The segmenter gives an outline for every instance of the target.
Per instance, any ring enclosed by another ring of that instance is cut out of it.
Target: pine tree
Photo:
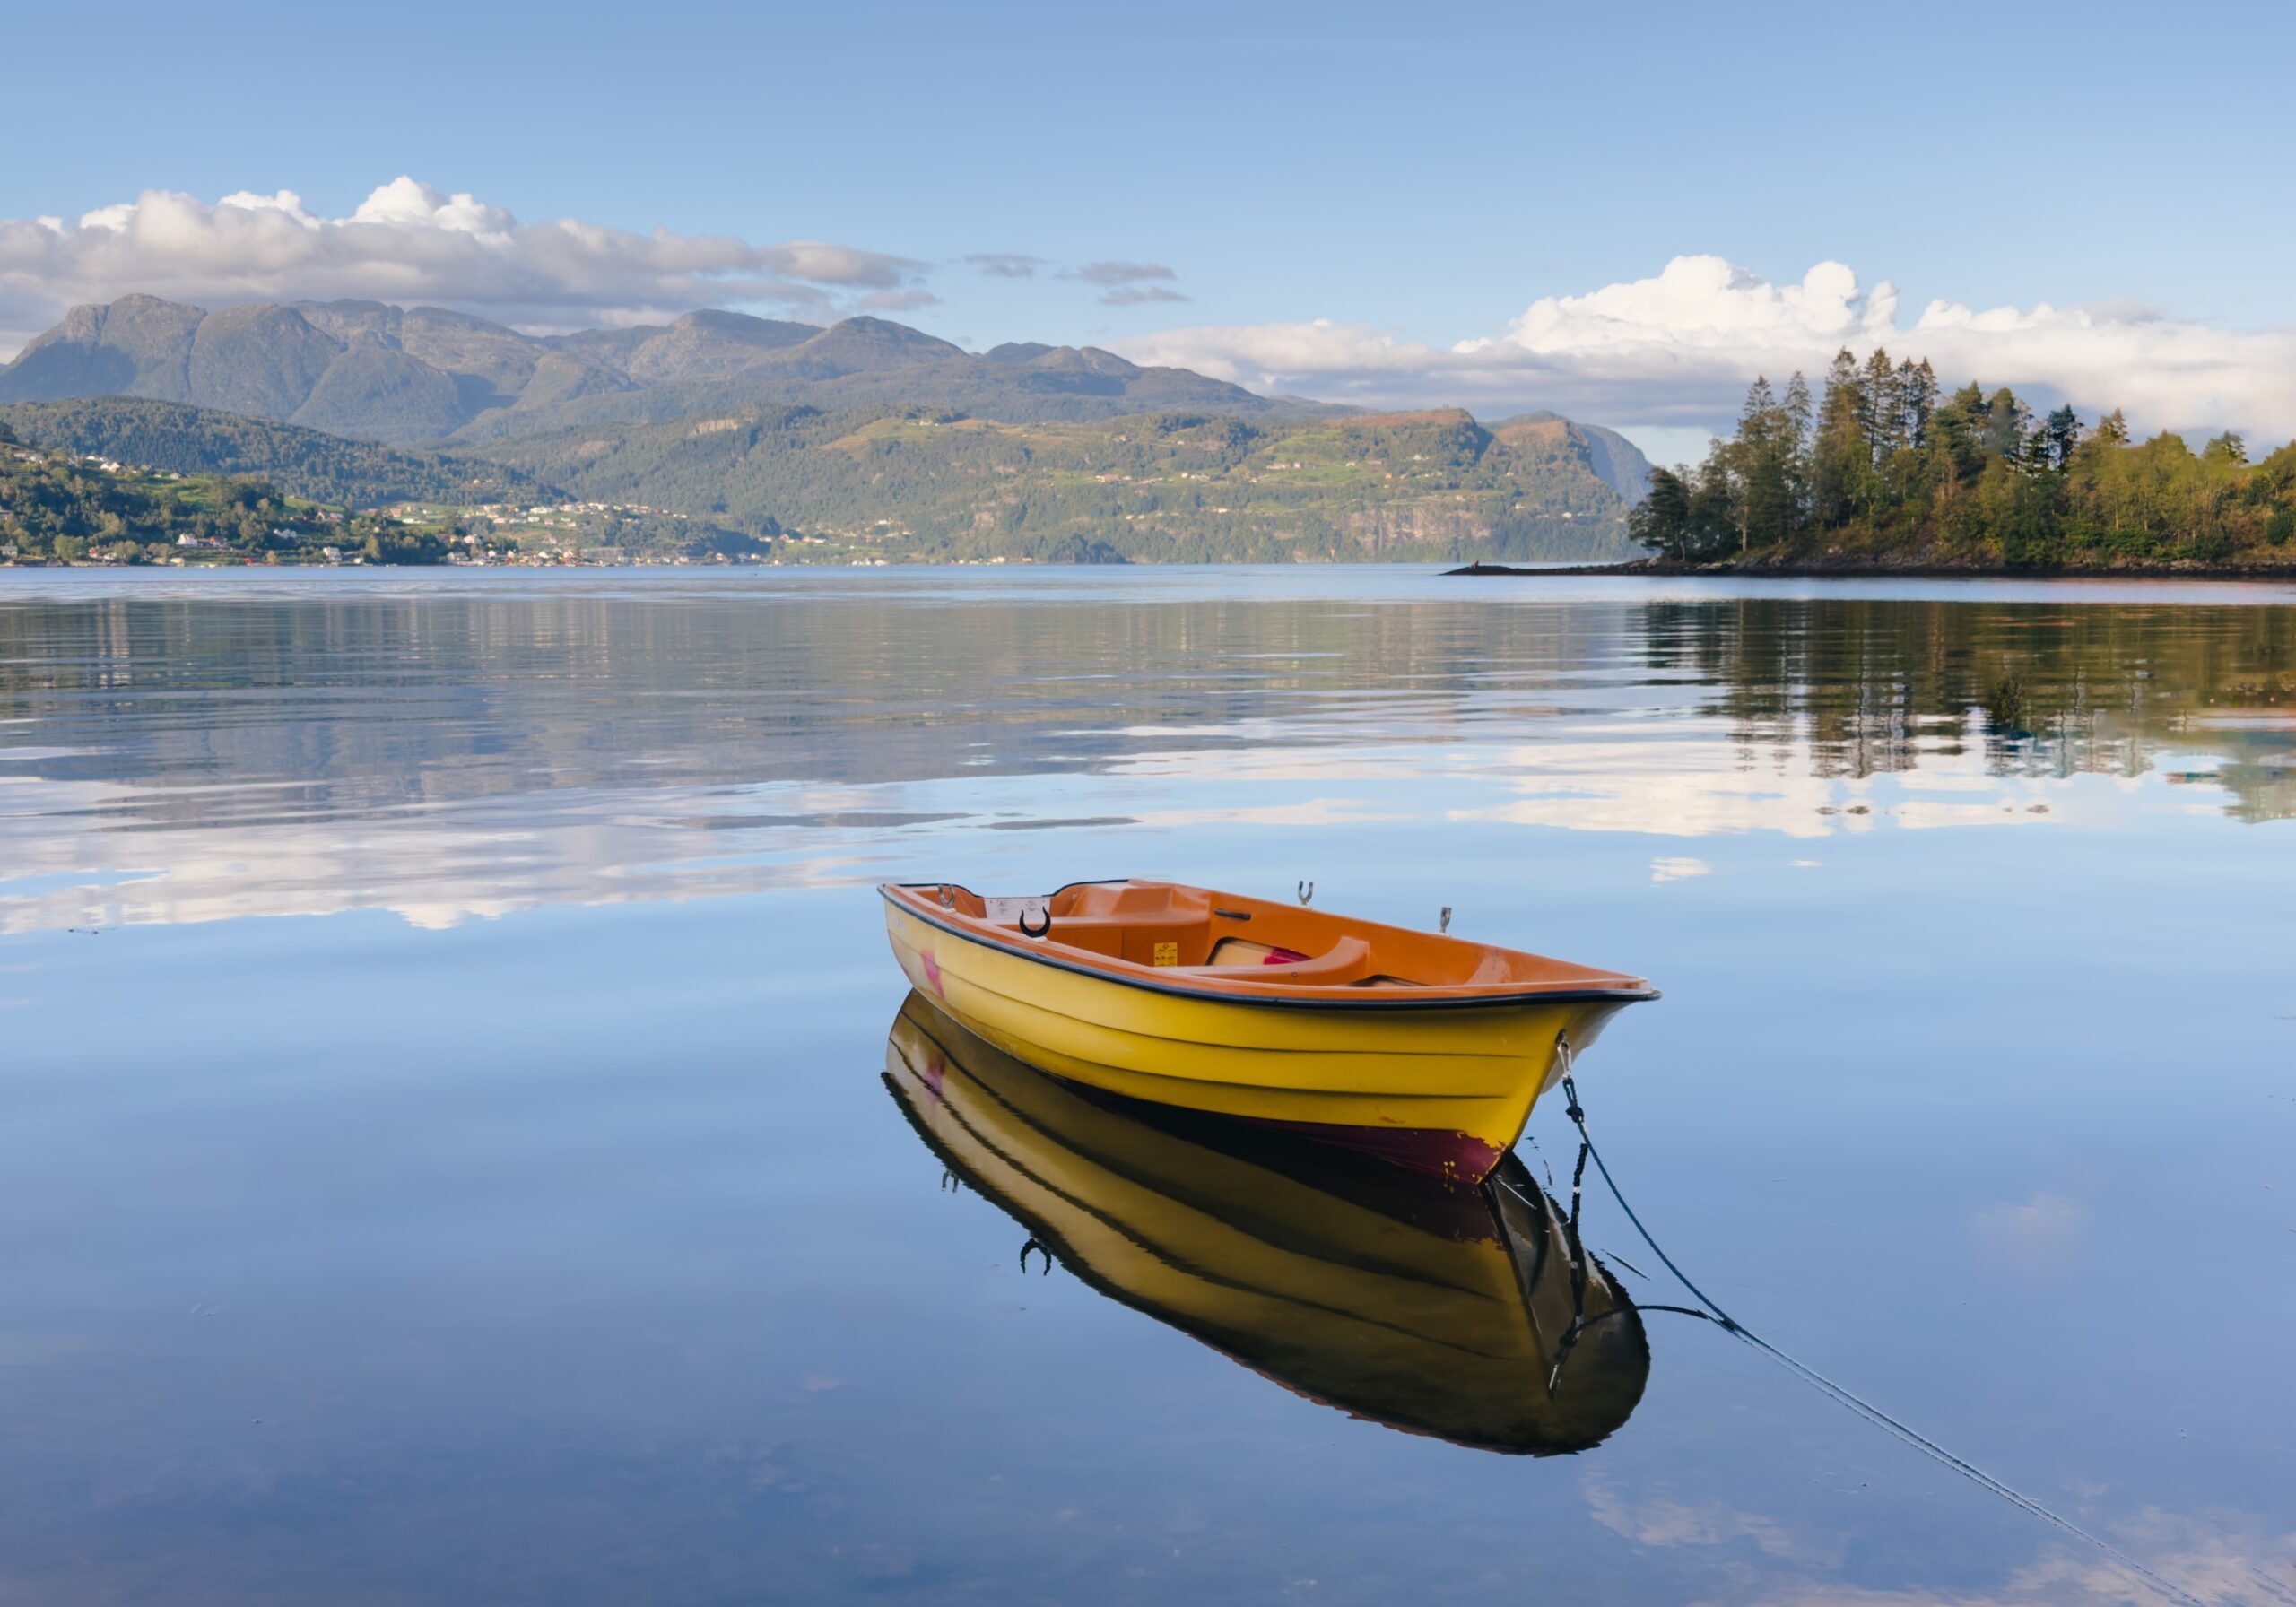
[[[1926,447],[1931,421],[1937,404],[1937,382],[1929,360],[1925,357],[1918,365],[1909,360],[1900,364],[1896,376],[1900,413],[1900,435],[1903,445],[1918,452]]]
[[[2063,473],[2068,469],[2081,438],[2083,428],[2075,411],[2068,404],[2052,411],[2035,431],[2031,454],[2033,466],[2052,473]]]
[[[1812,486],[1813,425],[1813,404],[1808,384],[1798,369],[1791,374],[1780,409],[1785,424],[1790,507],[1787,539],[1798,542],[1809,526]]]
[[[1901,409],[1897,374],[1885,350],[1877,347],[1868,358],[1863,376],[1866,396],[1866,426],[1871,462],[1877,464],[1900,442]]]
[[[1980,438],[1985,452],[2015,468],[2025,466],[2027,440],[2031,431],[2031,410],[2005,387],[1984,401]]]
[[[1688,469],[1653,468],[1645,499],[1628,514],[1629,537],[1647,549],[1679,562],[1690,560],[1692,495]]]
[[[1784,544],[1792,539],[1797,524],[1798,494],[1793,421],[1763,376],[1750,386],[1736,435],[1725,459],[1734,487],[1740,551],[1747,551],[1757,543],[1766,547]]]
[[[1813,522],[1821,528],[1836,528],[1848,524],[1858,510],[1872,475],[1865,381],[1854,355],[1845,347],[1831,360],[1820,404],[1814,436],[1811,445],[1810,496]]]
[[[1813,403],[1808,385],[1802,372],[1797,369],[1791,374],[1782,404],[1789,427],[1794,455],[1806,468],[1806,459],[1810,449],[1813,416]]]

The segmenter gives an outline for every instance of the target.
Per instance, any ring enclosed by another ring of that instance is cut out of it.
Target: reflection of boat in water
[[[1487,1449],[1542,1455],[1592,1447],[1624,1422],[1644,1390],[1649,1359],[1640,1317],[1603,1266],[1579,1249],[1567,1220],[1511,1153],[1482,1185],[1444,1184],[1280,1134],[1118,1099],[1048,1077],[976,1037],[920,994],[910,995],[891,1032],[885,1080],[920,1134],[958,1177],[1014,1216],[1038,1243],[1092,1286],[1208,1343],[1296,1393],[1375,1421]]]
[[[910,982],[987,1041],[1062,1077],[1140,1100],[1265,1122],[1442,1177],[1480,1181],[1518,1141],[1535,1101],[1570,1064],[1561,1046],[1583,1051],[1618,1010],[1657,995],[1642,978],[1485,944],[1176,883],[1129,881],[1074,883],[1041,899],[983,898],[953,884],[883,885],[890,942]]]

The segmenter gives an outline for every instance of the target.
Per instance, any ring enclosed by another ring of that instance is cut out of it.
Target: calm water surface
[[[2296,593],[2263,587],[1448,582],[1420,571],[708,575],[0,575],[0,1602],[1328,1601],[1994,1603],[2167,1600],[2113,1559],[1888,1437],[1710,1323],[1630,1307],[1687,1303],[1607,1195],[1588,1194],[1575,1264],[1566,1231],[1574,1136],[1557,1101],[1535,1114],[1509,1215],[1058,1099],[904,1005],[871,883],[925,877],[1023,892],[1087,876],[1160,874],[1418,925],[1649,974],[1666,996],[1615,1021],[1583,1068],[1588,1118],[1630,1199],[1684,1271],[1746,1325],[2204,1601],[2296,1601]],[[1621,1308],[1556,1374],[1554,1303],[1576,1288]]]

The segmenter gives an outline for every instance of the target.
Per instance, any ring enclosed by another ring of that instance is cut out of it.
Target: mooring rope
[[[1568,1100],[1566,1112],[1582,1135],[1582,1161],[1590,1155],[1608,1191],[1644,1243],[1703,1309],[1648,1305],[1641,1309],[1674,1311],[1707,1319],[1761,1351],[1842,1406],[2024,1512],[2090,1545],[2184,1607],[2205,1607],[2208,1604],[2041,1502],[1979,1468],[1776,1346],[1735,1320],[1687,1276],[1657,1241],[1626,1200],[1591,1138],[1572,1076],[1573,1056],[1567,1038],[1559,1038],[1557,1048],[1563,1069],[1561,1086]],[[1574,1177],[1574,1221],[1577,1188]]]

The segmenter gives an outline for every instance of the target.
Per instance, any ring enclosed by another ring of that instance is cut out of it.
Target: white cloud
[[[983,275],[1000,278],[1021,279],[1034,277],[1038,268],[1045,265],[1045,259],[1023,253],[978,253],[966,256],[962,260]]]
[[[1080,280],[1103,288],[1099,300],[1103,306],[1125,308],[1160,303],[1181,303],[1190,299],[1169,286],[1178,276],[1171,267],[1161,264],[1124,261],[1095,261],[1063,272],[1061,277]]]
[[[916,306],[924,264],[832,243],[804,240],[761,245],[726,236],[640,233],[570,219],[526,224],[503,208],[402,177],[376,189],[346,218],[317,215],[294,192],[233,194],[213,204],[161,190],[67,219],[0,220],[0,350],[50,326],[68,306],[139,291],[206,306],[276,300],[357,298],[455,306],[534,329],[630,322],[728,303],[761,303],[833,311],[846,296],[887,299],[878,305]]]
[[[1134,361],[1187,367],[1257,388],[1385,405],[1465,404],[1485,412],[1545,404],[1606,423],[1680,430],[1719,427],[1735,414],[1745,385],[1757,372],[1779,379],[1797,367],[1815,379],[1838,348],[1885,345],[1897,356],[1928,357],[1949,385],[1974,379],[2071,402],[2092,414],[2121,406],[2139,430],[2238,428],[2268,442],[2296,436],[2296,328],[2229,329],[2126,304],[1979,310],[1939,300],[1903,322],[1898,289],[1885,281],[1866,289],[1846,265],[1821,262],[1796,283],[1775,284],[1713,256],[1674,257],[1657,276],[1535,301],[1500,334],[1438,346],[1331,320],[1179,329],[1111,343]]]

